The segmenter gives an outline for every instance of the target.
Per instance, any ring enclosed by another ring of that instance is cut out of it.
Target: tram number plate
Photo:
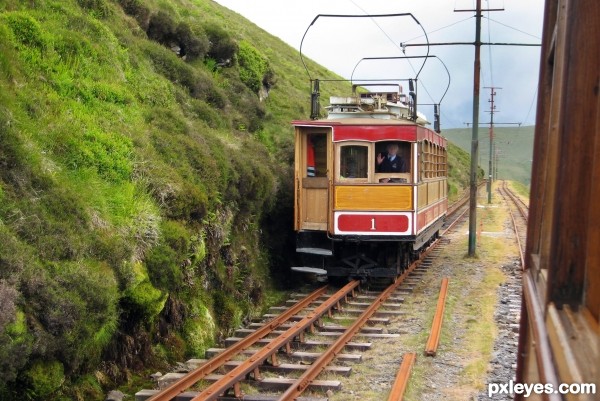
[[[337,224],[338,226],[338,230],[342,232],[362,232],[366,233],[370,232],[387,233],[406,233],[409,229],[409,218],[405,215],[394,215],[348,214],[341,214],[338,218]]]

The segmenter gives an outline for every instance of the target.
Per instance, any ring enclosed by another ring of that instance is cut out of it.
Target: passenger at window
[[[383,153],[378,154],[376,160],[377,165],[376,167],[376,171],[382,173],[393,173],[397,172],[401,173],[408,172],[405,160],[398,154],[399,146],[395,143],[390,143],[387,148],[387,154]]]

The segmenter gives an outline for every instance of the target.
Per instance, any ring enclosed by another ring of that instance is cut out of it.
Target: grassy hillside
[[[308,117],[309,86],[296,51],[249,22],[208,0],[0,0],[0,372],[0,399],[47,400],[102,400],[104,391],[127,381],[145,368],[154,369],[201,354],[206,347],[276,297],[286,275],[281,259],[291,238],[292,178],[292,119]],[[324,89],[323,98],[342,88],[333,82]],[[309,67],[324,77],[335,77],[310,61]]]
[[[502,179],[518,181],[529,186],[531,178],[531,163],[533,152],[534,126],[525,126],[523,127],[494,127],[494,133],[495,137],[494,139],[496,148],[498,152],[498,178]],[[472,132],[471,129],[450,129],[444,131],[444,135],[452,142],[461,148],[470,153]],[[488,173],[489,159],[489,128],[480,127],[479,132],[479,166],[484,169],[486,178]]]

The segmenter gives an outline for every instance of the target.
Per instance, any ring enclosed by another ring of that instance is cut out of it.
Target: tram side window
[[[428,141],[419,142],[419,152],[421,156],[421,180],[432,178],[443,177],[447,176],[447,152],[445,148]]]
[[[343,178],[368,178],[368,146],[347,145],[340,148],[340,176]]]
[[[327,177],[327,138],[326,134],[311,134],[307,136],[307,177]]]

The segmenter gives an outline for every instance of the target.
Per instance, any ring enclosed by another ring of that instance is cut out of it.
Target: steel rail
[[[239,382],[245,378],[248,374],[256,370],[265,360],[273,355],[292,341],[297,336],[303,332],[317,321],[324,314],[334,307],[350,293],[352,293],[360,284],[359,280],[354,280],[341,289],[289,329],[274,339],[266,346],[260,349],[248,359],[192,398],[192,401],[202,401],[215,400],[222,394],[233,387],[237,396],[242,397],[239,393]]]
[[[400,366],[390,393],[387,401],[402,401],[404,393],[406,389],[412,368],[415,362],[416,358],[416,353],[405,353],[402,362]]]
[[[520,239],[519,232],[514,214],[513,215],[512,209],[509,204],[509,213],[512,221],[519,252],[520,258],[521,270],[524,270],[524,256],[522,244]],[[511,199],[515,205],[520,211],[523,218],[527,221],[527,217],[523,215],[523,211],[521,210],[516,202],[509,192],[505,187],[506,182],[504,180],[500,193],[506,201],[504,194],[505,192]]]
[[[397,278],[398,279],[376,298],[372,303],[358,318],[352,325],[348,327],[336,341],[299,377],[295,383],[288,388],[278,399],[278,401],[293,401],[298,397],[307,389],[309,385],[324,369],[356,334],[374,313],[379,309],[382,304],[398,287],[413,270],[419,265],[422,260],[429,252],[429,249],[417,261],[413,262],[405,272]]]
[[[267,322],[261,327],[251,334],[227,348],[200,366],[148,399],[147,401],[169,401],[188,389],[200,380],[217,369],[234,356],[243,350],[248,348],[290,319],[293,316],[313,302],[326,292],[328,286],[323,286],[310,294],[292,306],[280,315]]]
[[[425,350],[424,352],[426,356],[435,356],[436,354],[442,327],[444,310],[445,310],[445,302],[447,294],[448,288],[448,278],[443,278],[442,281],[437,305],[436,310],[432,324],[430,335],[426,344]]]
[[[514,202],[522,217],[526,220],[528,219],[528,207],[522,199],[514,194],[514,192],[507,186],[506,181],[503,181],[503,187],[502,187],[504,190],[513,201]]]

